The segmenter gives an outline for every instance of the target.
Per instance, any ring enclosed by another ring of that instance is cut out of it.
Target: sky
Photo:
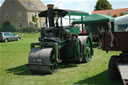
[[[65,9],[69,9],[83,11],[90,13],[93,11],[96,4],[97,0],[41,0],[45,5],[49,4],[53,4],[56,6],[54,7]],[[111,3],[109,4],[112,4],[112,8],[115,9],[124,8],[128,8],[128,0],[107,0]],[[0,0],[0,7],[4,1],[5,0]]]

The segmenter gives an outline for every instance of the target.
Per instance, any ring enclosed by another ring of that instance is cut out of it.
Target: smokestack
[[[54,27],[54,5],[53,4],[49,4],[48,6],[47,4],[48,9],[48,13],[49,23],[49,27]]]

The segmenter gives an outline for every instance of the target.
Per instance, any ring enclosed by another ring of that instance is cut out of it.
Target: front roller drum
[[[33,73],[54,73],[58,70],[59,66],[59,62],[57,61],[56,60],[56,56],[54,51],[53,48],[45,48],[41,49],[40,47],[36,48],[32,48],[29,56],[29,62],[28,67],[32,72]]]

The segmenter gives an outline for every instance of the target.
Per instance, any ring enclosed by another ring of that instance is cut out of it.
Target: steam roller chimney
[[[48,15],[49,23],[49,27],[54,27],[54,5],[53,4],[49,4],[47,5],[48,9]]]

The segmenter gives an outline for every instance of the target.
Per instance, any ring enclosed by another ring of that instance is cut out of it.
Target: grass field
[[[37,42],[39,37],[39,33],[37,34],[31,33],[29,34],[25,33],[23,34],[19,34],[22,36],[22,40],[18,41],[11,42],[5,43],[0,43],[0,85],[122,85],[122,81],[111,81],[109,78],[107,69],[110,56],[119,54],[119,52],[113,52],[105,53],[107,52],[100,50],[102,49],[94,48],[94,55],[91,61],[91,62],[84,64],[74,64],[62,65],[58,72],[52,75],[32,75],[32,74],[28,69],[26,66],[26,65],[28,61],[28,57],[30,49],[30,43]]]

